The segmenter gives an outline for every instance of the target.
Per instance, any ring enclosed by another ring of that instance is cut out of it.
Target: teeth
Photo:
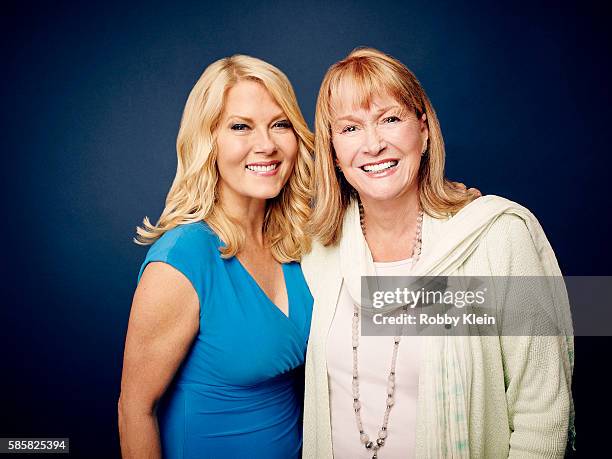
[[[362,169],[367,172],[378,172],[387,169],[396,165],[397,161],[389,161],[377,164],[371,165],[366,165],[362,166]]]
[[[276,169],[279,163],[269,165],[265,166],[261,165],[247,165],[246,168],[252,171],[259,172],[267,172]]]

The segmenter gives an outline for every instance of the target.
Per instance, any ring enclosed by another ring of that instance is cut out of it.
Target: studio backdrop
[[[598,6],[584,3],[408,2],[318,2],[183,2],[179,3],[45,2],[38,4],[9,3],[1,13],[2,55],[3,261],[2,265],[0,437],[69,437],[72,457],[118,457],[117,408],[125,332],[138,271],[147,250],[131,242],[144,215],[157,220],[176,169],[175,143],[185,98],[205,67],[216,59],[238,53],[259,57],[282,69],[293,83],[302,110],[312,129],[317,92],[326,69],[357,46],[370,45],[395,56],[416,73],[436,108],[446,143],[448,177],[491,194],[502,195],[531,209],[544,227],[565,275],[610,275],[609,185],[611,132],[609,77],[610,31]],[[602,363],[595,351],[611,344],[609,338],[577,337],[574,388],[578,448],[604,451],[605,426],[598,426],[592,416],[608,399],[605,382],[593,377]]]

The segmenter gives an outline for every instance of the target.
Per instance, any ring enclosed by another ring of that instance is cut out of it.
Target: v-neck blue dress
[[[299,457],[301,448],[301,417],[303,402],[303,367],[311,317],[313,300],[298,263],[282,264],[289,303],[288,317],[270,300],[237,258],[222,259],[218,249],[223,243],[207,224],[200,222],[180,226],[167,232],[151,246],[140,271],[139,279],[148,262],[163,262],[173,266],[188,278],[198,295],[200,306],[200,324],[197,336],[173,381],[159,404],[157,413],[164,458],[267,458],[290,459]]]

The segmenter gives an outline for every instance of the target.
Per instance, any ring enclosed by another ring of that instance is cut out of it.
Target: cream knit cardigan
[[[443,349],[441,353],[464,352],[461,361],[469,361],[469,370],[464,375],[466,421],[464,426],[466,441],[455,442],[458,423],[449,419],[448,404],[437,407],[433,388],[441,385],[432,375],[433,349],[439,344],[430,336],[420,370],[417,410],[416,458],[503,458],[563,457],[569,435],[572,446],[574,436],[571,379],[573,367],[573,340],[571,326],[566,336],[556,337],[471,336],[463,339],[463,345]],[[450,219],[440,219],[424,216],[422,257],[414,268],[415,275],[500,276],[561,276],[552,249],[535,217],[525,208],[498,196],[485,196],[471,203]],[[302,269],[315,300],[306,363],[303,457],[307,459],[333,458],[326,353],[327,338],[338,302],[341,287],[344,282],[354,298],[359,298],[359,276],[373,274],[372,258],[360,230],[357,207],[354,203],[346,212],[341,243],[330,248],[315,244],[312,251],[302,260]],[[503,291],[496,294],[498,307],[503,306]],[[569,317],[569,308],[558,313]],[[384,459],[384,447],[379,455]]]

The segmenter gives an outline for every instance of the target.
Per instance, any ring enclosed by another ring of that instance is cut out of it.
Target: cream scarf
[[[469,336],[427,336],[424,346],[427,350],[423,364],[419,390],[426,391],[421,398],[425,406],[418,408],[425,418],[418,419],[424,431],[427,458],[451,457],[456,458],[469,458],[468,423],[470,385],[472,368]],[[539,255],[544,274],[551,277],[558,277],[562,275],[553,251],[538,221],[529,210],[509,200],[495,196],[486,196],[475,200],[446,222],[443,235],[434,246],[428,247],[413,268],[413,276],[452,275],[474,251],[489,228],[500,215],[507,213],[514,214],[525,222]],[[361,301],[361,276],[376,275],[372,257],[360,227],[358,207],[355,201],[347,210],[344,221],[340,246],[340,265],[345,284],[354,302],[359,305]],[[560,305],[557,312],[557,324],[570,324],[563,328],[567,346],[567,358],[563,363],[566,376],[571,380],[574,360],[573,333],[567,295],[564,290],[554,304]],[[570,439],[574,434],[574,410],[573,401],[570,397],[570,419],[569,423]]]

